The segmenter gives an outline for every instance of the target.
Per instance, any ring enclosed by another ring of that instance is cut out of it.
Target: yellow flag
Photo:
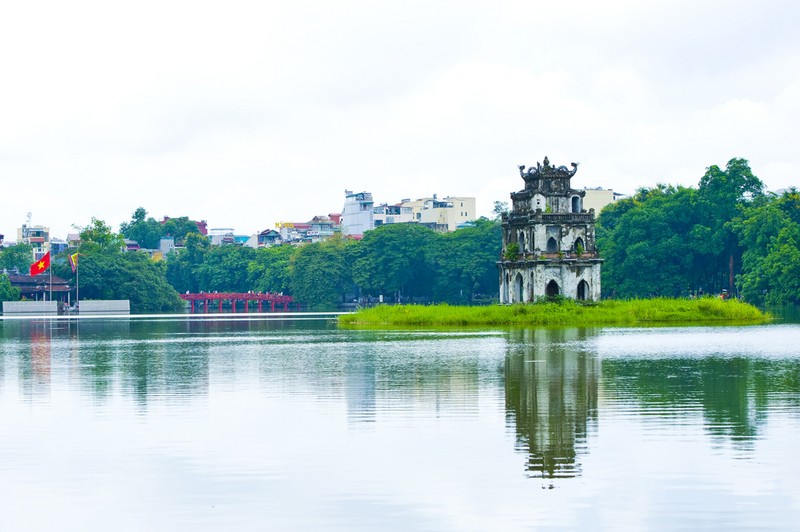
[[[73,273],[77,270],[78,258],[79,254],[77,253],[73,253],[75,254],[69,255],[69,262],[72,269]]]

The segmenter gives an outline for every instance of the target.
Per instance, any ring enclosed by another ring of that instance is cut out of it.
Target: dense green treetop
[[[140,207],[133,213],[131,222],[123,222],[120,226],[120,232],[125,238],[136,241],[142,248],[151,249],[158,249],[161,239],[164,234],[164,229],[163,225],[151,217],[147,217],[147,213],[144,208]]]
[[[292,294],[299,300],[313,309],[332,308],[343,301],[343,297],[354,292],[351,267],[353,252],[358,243],[353,240],[336,236],[322,242],[300,246],[292,257],[290,263],[290,271],[292,282]]]
[[[249,278],[248,264],[255,258],[255,249],[248,247],[232,245],[211,246],[205,256],[203,263],[196,268],[195,273],[200,289],[207,292],[216,291],[247,292],[253,288]]]
[[[298,248],[294,246],[283,245],[261,248],[256,250],[255,257],[248,265],[248,274],[251,285],[255,291],[277,293],[291,293],[292,284],[290,266],[293,257]]]
[[[120,232],[125,238],[137,241],[142,248],[149,249],[158,249],[161,237],[173,237],[176,243],[184,243],[188,234],[199,232],[196,222],[185,216],[174,218],[170,218],[163,224],[151,217],[147,217],[147,212],[144,208],[140,207],[133,212],[130,222],[124,222],[120,224]]]
[[[82,255],[91,255],[97,253],[114,254],[121,253],[125,246],[124,239],[121,234],[116,233],[103,221],[92,217],[90,224],[80,229],[80,244],[78,250]]]
[[[30,245],[22,243],[18,243],[14,245],[0,249],[0,270],[12,270],[16,268],[20,274],[27,274],[33,261],[33,251]]]
[[[731,289],[731,278],[747,300],[757,303],[789,303],[798,301],[797,265],[798,223],[800,219],[800,198],[795,190],[781,196],[765,195],[763,183],[752,173],[746,160],[736,158],[729,161],[724,170],[712,165],[702,177],[697,189],[659,185],[651,189],[641,189],[633,196],[604,208],[598,219],[596,236],[601,255],[605,260],[602,273],[604,294],[619,297],[684,296],[701,291],[708,294]]]
[[[702,272],[695,271],[693,267],[696,258],[696,249],[688,235],[692,228],[692,205],[696,191],[685,188],[660,185],[653,189],[638,191],[633,198],[622,200],[601,215],[597,235],[598,243],[605,261],[603,268],[603,285],[605,293],[625,297],[658,295],[675,297],[687,292],[687,287],[702,284]],[[611,228],[604,225],[607,215]]]
[[[498,290],[498,277],[495,265],[500,253],[502,244],[502,230],[499,223],[482,218],[476,221],[472,226],[463,228],[451,233],[439,235],[430,243],[426,255],[434,269],[432,293],[433,299],[438,301],[471,303],[478,294],[485,299],[494,295]]]
[[[353,279],[362,290],[374,295],[382,294],[402,296],[416,296],[430,293],[433,274],[431,263],[427,260],[426,251],[437,236],[432,230],[417,224],[387,224],[365,233],[363,238],[359,243],[353,268]]]
[[[3,274],[0,274],[0,301],[19,301],[21,293],[19,289],[11,285],[11,283],[7,275]]]
[[[193,233],[199,233],[199,231],[196,223],[184,215],[183,217],[173,218],[168,219],[163,225],[163,235],[173,237],[176,242],[183,242],[188,234]]]
[[[200,270],[211,247],[210,241],[198,233],[188,233],[185,239],[184,247],[166,256],[167,264],[167,281],[181,293],[187,291],[194,293],[208,290],[201,287]]]
[[[800,195],[795,188],[779,196],[768,197],[756,202],[735,219],[731,225],[742,246],[742,272],[737,279],[741,287],[742,295],[750,301],[769,304],[796,304],[800,303],[800,233]]]

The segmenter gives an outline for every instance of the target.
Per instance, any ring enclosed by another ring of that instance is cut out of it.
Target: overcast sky
[[[184,215],[247,235],[274,226],[276,221],[305,221],[316,215],[342,211],[345,189],[372,192],[377,203],[438,194],[476,196],[479,214],[489,215],[493,203],[524,187],[516,166],[535,164],[547,155],[553,164],[581,163],[572,186],[610,188],[625,193],[661,182],[696,186],[707,166],[743,156],[771,190],[798,184],[800,169],[800,4],[792,1],[568,1],[548,2],[330,1],[120,2],[75,0],[70,2],[4,2],[0,15],[0,172],[3,188],[0,230],[11,241],[30,211],[33,223],[49,226],[58,238],[96,217],[117,228],[141,205],[155,218]]]

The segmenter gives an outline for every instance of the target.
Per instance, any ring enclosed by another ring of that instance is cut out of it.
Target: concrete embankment
[[[55,301],[7,301],[2,303],[2,309],[3,315],[10,316],[58,315],[59,311],[59,302]],[[130,300],[82,300],[79,304],[77,313],[82,315],[91,314],[130,314]],[[75,313],[74,309],[68,313]]]

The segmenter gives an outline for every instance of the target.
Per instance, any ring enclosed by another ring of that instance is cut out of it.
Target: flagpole
[[[80,312],[79,311],[79,261],[76,261],[75,268],[76,266],[76,300],[75,305],[76,311]]]
[[[49,298],[51,302],[52,300],[52,267],[50,267],[48,268],[49,272]]]

